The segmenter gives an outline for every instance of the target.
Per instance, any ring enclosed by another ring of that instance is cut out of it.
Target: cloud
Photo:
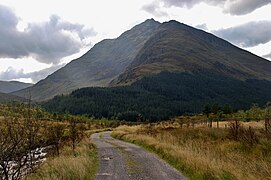
[[[229,13],[233,15],[242,15],[247,14],[263,6],[270,4],[271,2],[270,0],[235,0],[231,2],[227,1],[224,8],[224,12]]]
[[[9,28],[7,29],[11,28],[16,27],[16,26],[18,23],[18,19],[19,19],[12,11],[12,10],[4,6],[0,5],[0,21],[1,19],[0,24],[1,28]]]
[[[271,59],[271,51],[270,53],[263,56],[265,58],[267,58]]]
[[[24,77],[25,73],[24,75],[23,69],[17,70],[11,67],[10,66],[7,70],[0,73],[0,79],[9,81],[10,80]]]
[[[143,10],[147,12],[156,16],[157,17],[161,17],[168,16],[168,14],[166,12],[162,11],[160,6],[158,2],[157,4],[155,1],[150,4],[144,5],[142,8]]]
[[[221,6],[221,9],[222,7],[224,13],[228,13],[232,15],[244,15],[250,13],[259,8],[266,5],[271,4],[271,0],[163,0],[157,1],[159,0],[154,0],[152,3],[145,5],[142,9],[146,11],[155,15],[158,11],[159,13],[159,5],[157,4],[163,3],[163,6],[167,8],[172,7],[191,8],[200,3],[205,3],[209,5],[216,6]]]
[[[208,29],[207,25],[205,24],[200,24],[194,27],[197,27],[195,28],[201,29],[207,31]]]
[[[171,7],[173,6],[178,7],[182,7],[191,8],[195,5],[200,3],[203,2],[208,3],[206,4],[217,5],[223,3],[224,3],[225,0],[162,0],[164,4],[165,7]]]
[[[38,71],[28,73],[24,73],[24,71],[25,70],[21,69],[18,70],[11,67],[10,67],[6,70],[2,72],[0,72],[0,79],[3,80],[8,81],[16,79],[25,78],[30,78],[34,84],[42,79],[46,78],[46,77],[54,72],[64,66],[64,64],[60,64],[62,65],[54,65],[48,68]]]
[[[61,18],[55,15],[51,16],[48,22],[38,23],[29,23],[24,31],[20,31],[16,28],[20,20],[14,13],[12,10],[7,7],[0,5],[0,35],[1,39],[0,44],[0,58],[19,58],[32,56],[33,57],[40,62],[51,64],[49,63],[58,64],[61,58],[77,53],[82,48],[89,45],[85,41],[88,37],[97,35],[93,29],[88,29],[84,27],[84,25],[73,23],[68,22],[61,20]]]
[[[213,33],[220,37],[229,41],[239,46],[246,47],[251,47],[256,46],[260,44],[264,44],[270,41],[271,41],[271,30],[270,32],[271,26],[271,21],[260,21],[256,22],[251,22],[238,26],[230,28],[217,30],[218,31],[213,31]]]

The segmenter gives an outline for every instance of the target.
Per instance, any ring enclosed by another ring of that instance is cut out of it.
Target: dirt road
[[[98,149],[99,156],[100,162],[100,168],[98,173],[95,179],[98,180],[155,180],[183,180],[188,178],[181,175],[178,171],[171,167],[166,163],[154,155],[135,145],[118,140],[114,139],[110,136],[111,132],[94,133],[91,137],[93,141],[96,145]]]

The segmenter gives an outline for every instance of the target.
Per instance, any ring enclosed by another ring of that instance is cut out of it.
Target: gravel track
[[[165,162],[153,154],[148,152],[142,148],[133,144],[127,143],[123,141],[117,140],[111,137],[111,132],[102,132],[100,133],[96,133],[91,136],[91,138],[97,147],[99,156],[100,164],[99,172],[96,176],[95,180],[159,180],[183,180],[187,179],[176,170],[170,166]]]

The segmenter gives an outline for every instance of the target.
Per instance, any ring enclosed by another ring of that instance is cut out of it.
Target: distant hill
[[[3,103],[15,101],[22,102],[26,102],[27,100],[21,97],[16,96],[14,95],[3,93],[0,92],[0,103]]]
[[[46,100],[52,98],[56,95],[69,93],[76,89],[84,87],[95,87],[93,86],[105,87],[128,67],[149,38],[154,34],[155,30],[161,24],[151,19],[136,26],[130,30],[125,32],[119,37],[115,39],[107,39],[98,43],[89,51],[81,57],[71,62],[64,67],[39,82],[32,87],[19,91],[13,94],[20,96],[25,97],[26,92],[31,92],[33,100],[40,101]]]
[[[33,86],[33,84],[28,83],[24,83],[16,81],[0,81],[0,92],[5,93],[9,93],[20,90]]]

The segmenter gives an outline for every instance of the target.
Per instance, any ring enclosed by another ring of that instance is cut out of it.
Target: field
[[[236,140],[232,135],[231,128],[228,122],[224,122],[220,125],[227,125],[228,128],[209,128],[201,124],[197,126],[187,126],[186,124],[182,127],[173,121],[160,123],[140,125],[136,126],[122,126],[115,129],[113,133],[114,137],[137,144],[144,147],[150,151],[155,153],[163,159],[164,159],[191,179],[266,179],[271,179],[271,143],[270,139],[267,139],[261,128],[264,124],[262,121],[258,122],[241,122],[240,134]],[[250,126],[254,124],[254,128]]]
[[[38,107],[25,104],[12,104],[8,105],[0,105],[0,170],[2,179],[40,179],[93,179],[98,169],[97,149],[92,143],[89,138],[92,133],[103,131],[113,130],[113,137],[137,144],[156,154],[173,166],[190,179],[271,179],[271,113],[270,106],[263,108],[255,106],[246,111],[240,111],[233,113],[223,113],[219,111],[190,116],[183,116],[175,117],[167,121],[152,123],[132,123],[114,120],[101,119],[97,120],[88,117],[63,114],[48,113]],[[48,147],[45,162],[37,155],[37,149]]]

